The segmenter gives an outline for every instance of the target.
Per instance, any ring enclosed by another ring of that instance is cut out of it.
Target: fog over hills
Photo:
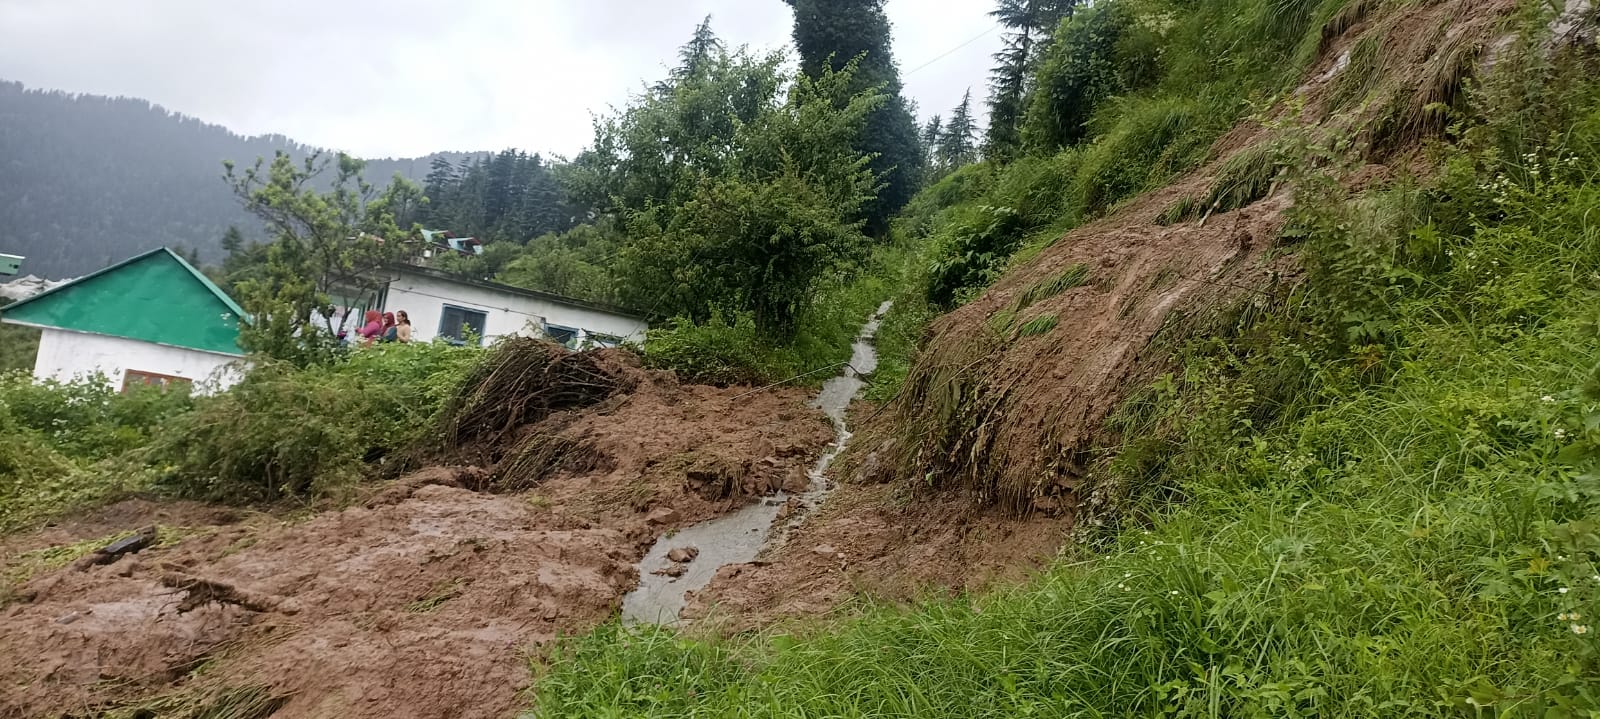
[[[0,252],[27,256],[24,273],[56,278],[80,275],[146,250],[165,245],[196,249],[206,262],[220,259],[219,239],[230,225],[238,225],[248,238],[261,235],[258,223],[243,211],[222,178],[224,159],[245,165],[282,149],[300,157],[316,149],[280,135],[241,136],[221,126],[173,112],[141,99],[87,95],[29,89],[19,83],[0,81]],[[396,173],[421,182],[434,158],[443,156],[454,164],[478,152],[441,152],[418,158],[368,160],[366,179],[381,185]]]

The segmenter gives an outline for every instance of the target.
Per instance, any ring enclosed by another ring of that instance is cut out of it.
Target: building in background
[[[390,312],[405,310],[413,325],[413,339],[426,342],[437,337],[457,343],[476,338],[485,345],[502,336],[515,335],[548,338],[574,349],[617,345],[627,341],[643,343],[648,326],[645,319],[620,308],[492,282],[475,280],[425,267],[398,265],[389,269],[387,286],[379,292],[375,309]]]
[[[120,390],[132,384],[189,384],[202,393],[225,389],[242,377],[242,352],[238,344],[240,321],[245,311],[207,277],[170,249],[161,248],[49,289],[0,309],[0,321],[42,329],[34,371],[35,378],[64,380],[100,374]]]

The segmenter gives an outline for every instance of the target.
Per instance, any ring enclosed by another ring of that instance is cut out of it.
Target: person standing
[[[409,343],[412,339],[412,326],[406,311],[401,310],[396,312],[396,340],[401,343]]]
[[[381,314],[375,310],[367,310],[364,316],[364,323],[358,333],[362,339],[362,345],[371,345],[381,337],[384,331]]]
[[[394,313],[390,312],[383,313],[383,328],[381,337],[381,341],[385,343],[391,343],[396,341],[397,337],[397,323]]]

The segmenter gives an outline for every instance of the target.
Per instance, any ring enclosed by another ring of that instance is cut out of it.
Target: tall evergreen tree
[[[826,70],[838,70],[859,56],[862,60],[854,76],[855,90],[878,88],[888,100],[871,114],[855,146],[860,151],[873,155],[870,166],[884,184],[875,200],[862,210],[870,233],[880,235],[887,230],[889,218],[907,203],[921,182],[922,162],[917,125],[902,94],[903,88],[891,49],[891,27],[883,9],[884,0],[785,0],[794,10],[795,20],[793,35],[805,75],[820,78]]]
[[[997,8],[989,14],[1007,29],[1004,48],[993,56],[997,63],[991,74],[989,104],[989,123],[983,148],[988,156],[1004,159],[1009,157],[1020,147],[1022,126],[1027,109],[1028,82],[1047,43],[1062,20],[1071,16],[1079,0],[999,0]]]
[[[708,14],[696,28],[691,38],[679,51],[680,64],[672,74],[675,80],[693,76],[703,71],[708,64],[726,49],[724,43],[711,29],[711,15]]]
[[[975,160],[974,140],[976,133],[975,123],[971,115],[971,93],[969,89],[964,95],[961,103],[953,109],[940,140],[937,156],[940,165],[946,170],[954,170]]]
[[[931,172],[937,172],[938,168],[937,156],[943,134],[943,127],[941,115],[933,115],[922,129],[921,142],[924,156]]]

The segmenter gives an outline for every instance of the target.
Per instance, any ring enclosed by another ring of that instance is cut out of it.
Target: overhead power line
[[[933,58],[904,73],[906,77],[925,68],[952,54],[992,33],[1002,25],[998,23],[985,30],[985,31],[948,50]]]

